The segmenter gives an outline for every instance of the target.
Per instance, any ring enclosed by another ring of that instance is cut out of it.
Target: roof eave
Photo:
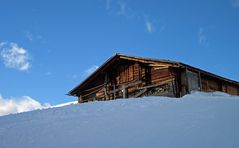
[[[91,74],[84,80],[70,91],[66,94],[68,95],[71,96],[77,96],[75,94],[77,93],[75,91],[79,89],[79,87],[86,83],[91,77],[92,79],[92,76],[99,72],[100,70],[101,72],[101,69],[105,66],[106,66],[107,63],[117,57],[119,54],[116,54],[112,56],[105,62],[96,70]]]

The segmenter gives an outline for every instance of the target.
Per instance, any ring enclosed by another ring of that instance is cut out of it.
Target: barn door
[[[199,75],[200,74],[196,73],[190,71],[185,72],[187,73],[188,86],[188,90],[189,92],[194,91],[200,91]]]

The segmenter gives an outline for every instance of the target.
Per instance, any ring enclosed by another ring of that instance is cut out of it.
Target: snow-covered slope
[[[0,148],[64,148],[78,147],[87,148],[105,147],[114,148],[149,148],[172,147],[193,148],[197,147],[210,148],[214,147],[231,148],[239,147],[239,97],[233,97],[225,94],[217,93],[196,93],[186,96],[180,99],[176,99],[164,97],[152,97],[137,99],[121,99],[112,101],[96,102],[81,104],[77,104],[60,107],[5,116],[0,117]]]

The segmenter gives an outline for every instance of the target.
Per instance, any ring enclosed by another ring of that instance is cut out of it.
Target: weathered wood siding
[[[210,76],[206,75],[202,75],[201,80],[202,78],[202,91],[209,92],[219,91],[227,93],[233,95],[239,95],[239,86],[232,84],[230,84],[230,83],[217,78],[214,78]]]
[[[133,63],[127,62],[129,63],[125,63],[122,65],[116,65],[118,66],[114,69],[111,69],[108,71],[110,79],[110,83],[113,85],[118,85],[122,84],[127,83],[138,80],[139,78],[140,68],[138,63]]]
[[[239,87],[235,85],[229,84],[227,86],[227,91],[226,92],[232,95],[239,95]]]
[[[234,95],[239,95],[239,85],[238,83],[204,71],[187,65],[178,64],[162,61],[164,62],[141,59],[133,59],[129,57],[124,57],[112,60],[108,64],[89,79],[88,78],[87,83],[83,83],[79,89],[75,92],[75,96],[78,96],[78,102],[85,102],[99,100],[110,100],[120,98],[135,98],[145,96],[158,96],[181,97],[193,91],[203,91],[207,92],[220,91]]]
[[[166,66],[162,67],[157,66],[153,67],[147,67],[150,68],[148,76],[146,74],[146,79],[147,85],[151,85],[151,86],[155,85],[157,87],[152,87],[151,91],[150,89],[147,95],[149,96],[154,95],[166,96],[175,97],[176,95],[176,74],[174,70],[169,68],[169,67]],[[158,87],[157,85],[158,83]]]
[[[113,99],[127,97],[125,98],[144,96],[150,96],[155,95],[168,96],[175,97],[177,92],[176,83],[176,73],[171,69],[167,66],[151,66],[142,63],[129,61],[121,61],[114,64],[103,73],[99,75],[96,79],[87,85],[81,92],[80,102],[99,100],[109,100]]]

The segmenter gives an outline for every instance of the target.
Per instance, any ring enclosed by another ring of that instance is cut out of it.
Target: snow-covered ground
[[[234,148],[239,147],[239,97],[231,96],[221,93],[201,93],[197,92],[191,95],[188,95],[180,99],[161,97],[151,97],[136,99],[120,99],[112,101],[105,101],[70,105],[10,115],[0,117],[0,148],[69,148],[73,147],[92,148],[98,147],[103,148],[109,147],[110,148],[159,148],[163,147],[202,148]]]

